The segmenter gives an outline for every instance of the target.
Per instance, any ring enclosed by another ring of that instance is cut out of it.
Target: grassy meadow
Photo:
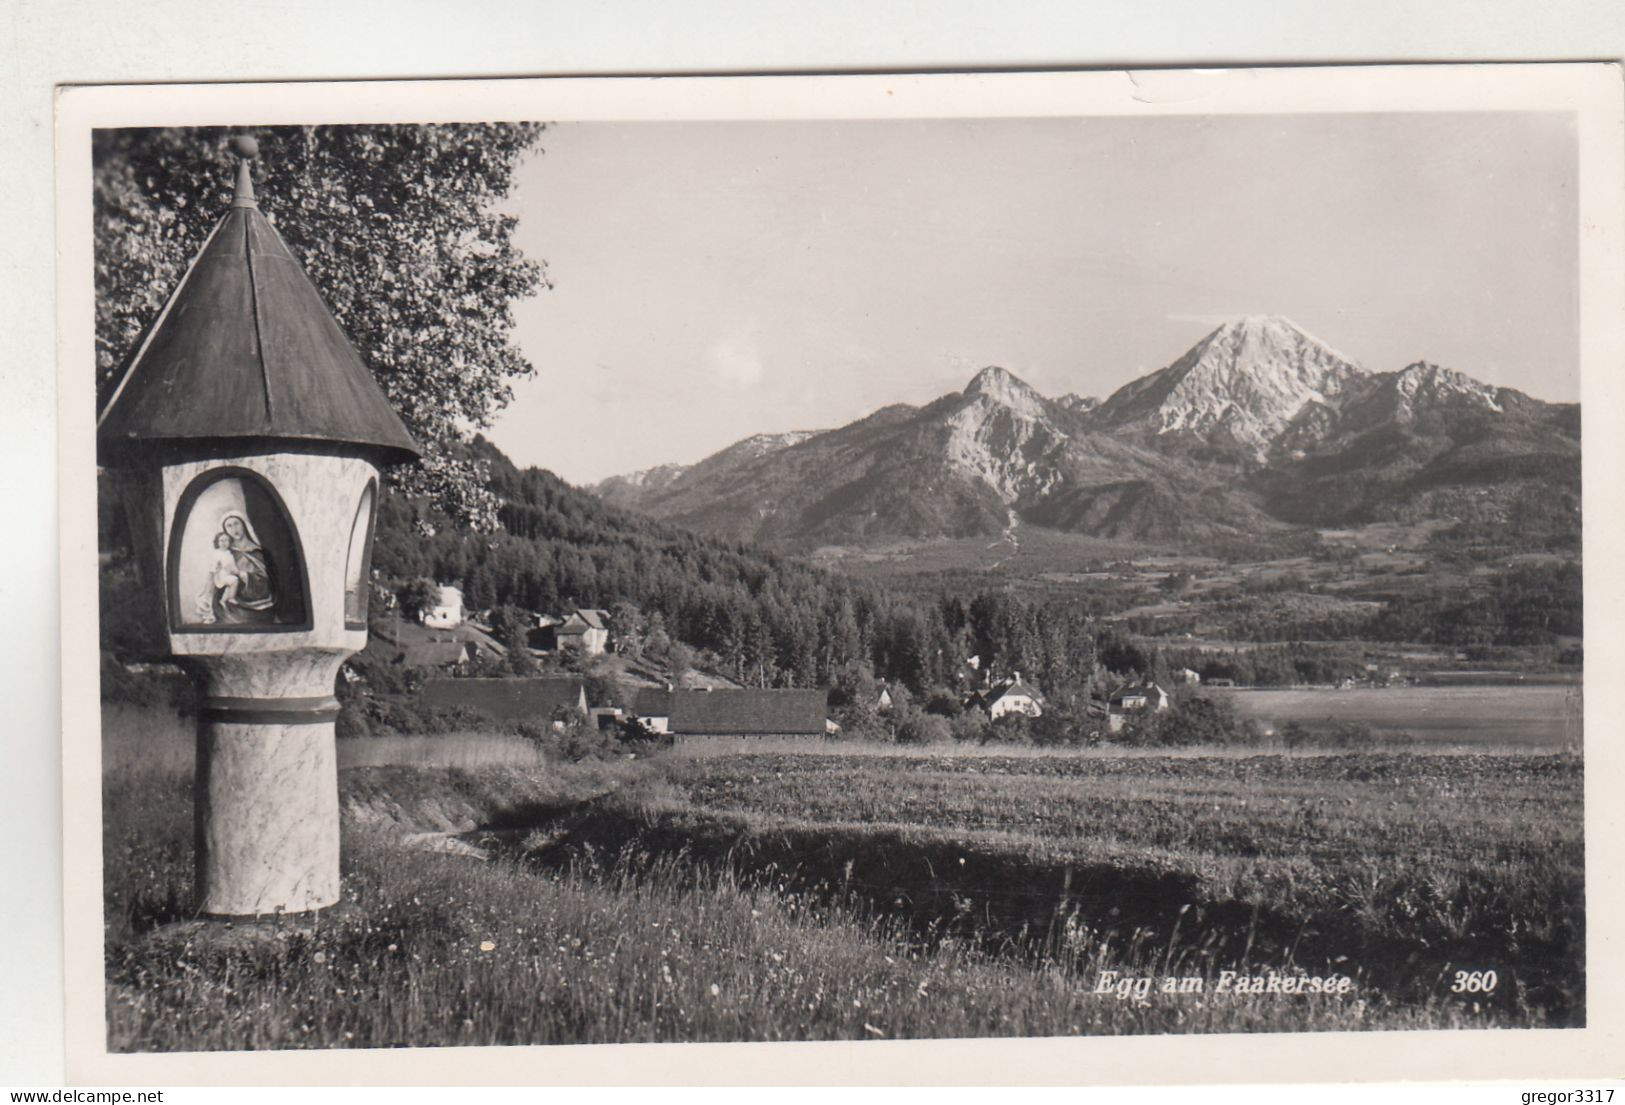
[[[1581,690],[1577,684],[1479,685],[1337,689],[1307,688],[1211,690],[1207,693],[1228,699],[1242,715],[1275,725],[1293,721],[1308,723],[1353,721],[1371,726],[1379,736],[1402,733],[1419,741],[1481,746],[1559,748],[1579,746],[1581,735]]]
[[[343,742],[345,904],[310,923],[223,926],[190,924],[191,792],[184,756],[107,757],[104,842],[109,1047],[128,1051],[709,1040],[770,1040],[1581,1025],[1583,1021],[1582,763],[1561,754],[1041,753],[832,745],[681,747],[652,758],[559,765],[522,762],[506,740],[471,736],[389,749]],[[1222,972],[1350,977],[1347,994],[1243,994],[1219,990]],[[1120,996],[1097,989],[1119,977],[1200,979],[1201,992]],[[1456,970],[1497,971],[1494,994],[1452,994]],[[110,729],[139,719],[109,711]]]

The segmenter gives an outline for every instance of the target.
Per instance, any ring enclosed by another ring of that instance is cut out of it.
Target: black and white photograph
[[[62,126],[64,195],[78,200],[77,307],[64,312],[64,451],[63,530],[84,545],[62,587],[86,662],[67,729],[70,850],[69,942],[96,1051],[108,1057],[256,1053],[492,1049],[541,1058],[568,1045],[934,1041],[1384,1035],[1494,1051],[1509,1029],[1580,1034],[1589,1019],[1586,780],[1601,732],[1587,709],[1582,423],[1616,319],[1594,310],[1596,170],[1620,171],[1596,66],[1266,72],[788,78],[646,82],[607,109],[585,110],[596,82],[489,82],[435,108],[433,85],[361,97],[197,91],[154,106],[94,89]]]

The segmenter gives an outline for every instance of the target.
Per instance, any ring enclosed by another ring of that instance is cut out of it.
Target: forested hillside
[[[1094,636],[1082,605],[1033,602],[998,590],[964,598],[892,593],[875,583],[839,576],[748,546],[700,536],[607,504],[540,469],[520,470],[483,438],[472,448],[490,467],[490,488],[503,500],[501,533],[478,536],[417,514],[405,500],[386,497],[380,515],[373,567],[387,579],[429,578],[462,584],[471,610],[511,605],[534,611],[557,611],[577,605],[617,610],[622,631],[630,620],[644,639],[669,638],[712,653],[725,673],[751,686],[820,686],[856,666],[920,692],[954,684],[967,656],[977,656],[1000,672],[1023,671],[1048,690],[1084,692],[1095,665]],[[430,522],[437,531],[425,538],[416,522]]]

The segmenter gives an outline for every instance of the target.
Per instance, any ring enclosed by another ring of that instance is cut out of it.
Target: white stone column
[[[247,628],[171,626],[170,651],[203,676],[204,694],[198,731],[195,788],[196,898],[200,913],[236,917],[302,913],[331,906],[340,900],[340,827],[334,720],[339,710],[334,684],[343,661],[366,644],[365,628],[345,621],[345,584],[358,506],[378,477],[377,468],[362,459],[319,454],[268,453],[240,455],[170,465],[163,468],[164,533],[169,544],[178,540],[177,507],[191,484],[222,465],[250,471],[273,487],[286,509],[303,561],[308,624],[283,628],[273,625]],[[278,585],[295,586],[292,565]],[[180,586],[182,598],[189,581],[166,580],[166,588]]]
[[[333,692],[335,674],[349,651],[313,650],[296,653],[256,653],[201,660],[207,685],[198,732],[195,789],[196,885],[199,911],[210,915],[237,916],[306,912],[335,904],[340,898],[339,842],[340,836],[334,719],[339,708]]]

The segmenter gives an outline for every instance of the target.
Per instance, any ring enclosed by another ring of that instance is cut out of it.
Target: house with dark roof
[[[463,708],[477,710],[497,720],[514,721],[559,722],[574,715],[586,720],[589,709],[584,683],[577,677],[533,677],[529,678],[437,678],[426,681],[420,693],[420,701],[425,706],[446,709]]]
[[[1038,690],[1022,679],[1020,672],[1015,672],[1013,677],[996,684],[976,697],[978,702],[987,712],[990,719],[994,720],[1009,714],[1019,714],[1029,717],[1041,717],[1044,698]]]
[[[668,731],[677,736],[824,736],[828,730],[827,691],[815,690],[745,688],[709,690],[681,689],[670,691]],[[659,699],[651,695],[646,705],[652,708],[658,705]],[[641,715],[646,703],[640,694],[638,708]]]
[[[479,654],[502,659],[508,655],[508,648],[494,637],[486,628],[465,621],[452,632],[455,639],[467,641],[473,645]]]
[[[1169,697],[1166,691],[1153,681],[1147,680],[1126,683],[1112,692],[1108,699],[1109,730],[1114,733],[1119,732],[1131,717],[1165,710],[1169,708]]]
[[[606,651],[608,641],[607,612],[595,609],[576,609],[559,624],[551,628],[553,647],[561,649],[568,648],[579,649],[583,655],[600,655]]]
[[[405,648],[399,662],[408,668],[425,669],[450,669],[472,662],[477,651],[471,642],[456,640],[429,640],[410,643]]]
[[[449,629],[433,629],[407,621],[381,620],[372,627],[372,633],[377,642],[395,646],[394,662],[410,667],[425,668],[441,668],[453,663],[469,662],[478,657],[494,660],[507,656],[507,649],[486,631],[468,622]],[[465,652],[465,656],[457,660],[450,659],[454,650]]]

